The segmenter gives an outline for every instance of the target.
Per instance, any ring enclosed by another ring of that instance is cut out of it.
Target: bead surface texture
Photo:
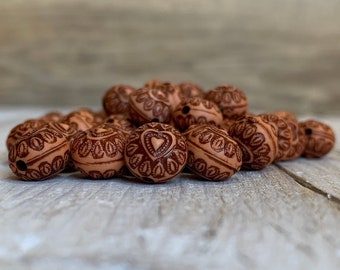
[[[278,149],[278,139],[276,134],[271,125],[266,123],[262,120],[260,116],[248,116],[244,118],[233,123],[229,129],[229,133],[232,138],[238,143],[242,151],[242,169],[249,170],[259,170],[264,168],[271,164],[275,159],[277,155]]]
[[[305,148],[301,156],[308,158],[319,158],[324,156],[330,152],[333,148],[335,144],[335,134],[331,127],[326,124],[316,120],[307,120],[299,123],[299,124],[306,136]]]
[[[79,132],[72,142],[71,145],[71,158],[76,168],[84,175],[92,179],[103,179],[112,178],[120,175],[125,164],[124,159],[124,150],[126,139],[126,137],[120,130],[108,125],[104,124],[82,132]]]
[[[185,131],[190,125],[199,124],[213,124],[218,126],[223,123],[223,117],[221,112],[215,103],[198,97],[188,98],[182,101],[175,109],[173,113],[173,120],[177,128],[181,131]]]
[[[225,180],[240,170],[242,163],[242,152],[236,141],[231,138],[226,131],[215,126],[211,125],[196,125],[190,127],[184,134],[187,140],[188,148],[188,159],[187,166],[192,172],[205,179],[215,181],[220,181]]]
[[[170,125],[159,123],[148,123],[141,126],[132,132],[128,139],[125,150],[125,159],[128,169],[139,179],[145,182],[152,183],[158,183],[167,181],[173,178],[181,172],[185,165],[187,160],[187,146],[186,141],[179,131]]]
[[[47,126],[43,126],[31,134],[16,142],[16,143],[10,150],[8,155],[9,165],[14,174],[23,180],[44,180],[52,177],[64,170],[69,159],[69,151],[70,147],[68,141],[64,135]]]

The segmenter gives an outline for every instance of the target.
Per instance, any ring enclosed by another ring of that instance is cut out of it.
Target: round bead
[[[170,102],[170,106],[173,111],[180,102],[181,102],[184,97],[180,88],[178,85],[169,82],[165,82],[159,86],[157,87],[163,90],[168,96]]]
[[[187,140],[188,150],[188,156],[187,167],[194,173],[208,180],[217,181],[225,180],[240,170],[242,163],[242,152],[236,141],[231,138],[226,131],[215,126],[211,125],[196,125],[190,127],[184,134]]]
[[[144,87],[149,88],[156,88],[162,85],[164,82],[160,80],[154,79],[147,81],[144,85]]]
[[[131,173],[144,182],[153,183],[158,183],[167,181],[179,174],[185,166],[187,159],[187,145],[185,139],[178,130],[171,126],[172,125],[152,122],[154,123],[148,123],[141,126],[131,133],[128,139],[125,150],[125,158],[126,164]]]
[[[61,122],[69,125],[77,129],[78,130],[83,131],[91,128],[96,122],[95,114],[90,110],[88,109],[78,109],[67,114],[61,121]]]
[[[293,113],[284,111],[277,111],[279,112],[274,112],[274,114],[282,118],[286,121],[290,128],[292,140],[291,146],[288,152],[285,156],[280,159],[283,161],[287,161],[295,159],[301,156],[305,146],[306,137],[301,127],[299,127],[299,123],[296,117]]]
[[[223,123],[223,118],[222,114],[217,105],[210,101],[197,97],[192,98],[188,98],[182,101],[176,108],[173,113],[173,120],[177,128],[181,131],[185,131],[190,125],[199,124],[211,124],[219,126]]]
[[[183,95],[180,87],[177,85],[173,83],[164,81],[156,80],[150,80],[144,85],[146,88],[161,89],[165,92],[168,97],[169,101],[169,104],[172,109],[172,110],[180,103],[184,96]]]
[[[204,93],[202,88],[196,84],[192,82],[184,82],[179,84],[179,87],[182,93],[182,95],[186,98],[199,97],[203,98],[203,93]]]
[[[39,128],[45,124],[46,124],[46,121],[42,119],[29,119],[25,121],[24,122],[17,125],[11,129],[7,137],[6,142],[7,149],[10,150],[11,146],[15,144],[18,140],[32,133]]]
[[[124,85],[120,84],[112,87],[108,90],[106,92],[103,97],[102,104],[103,102],[103,107],[105,111],[108,115],[113,114],[128,113],[129,101],[129,97],[132,92],[135,91],[135,88],[129,85]]]
[[[130,117],[133,123],[137,126],[150,122],[156,122],[169,123],[171,120],[171,108],[170,104],[169,95],[165,91],[160,88],[141,88],[132,93],[129,100],[129,111]]]
[[[106,125],[111,125],[122,130],[124,133],[128,134],[134,130],[135,128],[135,127],[132,123],[127,117],[126,115],[120,114],[113,114],[104,119],[103,123],[108,124]]]
[[[78,131],[74,126],[71,126],[65,123],[53,121],[52,121],[46,124],[47,129],[48,128],[53,129],[59,133],[63,134],[69,141],[75,136]]]
[[[53,177],[65,169],[67,162],[69,159],[69,143],[65,136],[48,126],[44,125],[34,132],[18,141],[15,144],[10,150],[8,155],[9,165],[14,174],[23,180],[42,180]]]
[[[54,121],[57,122],[62,120],[60,119],[62,119],[64,115],[60,112],[56,111],[51,111],[53,112],[49,112],[42,116],[40,119],[45,121],[46,122]]]
[[[78,132],[78,130],[76,130],[75,126],[71,126],[67,124],[59,122],[52,121],[46,124],[46,126],[47,128],[52,129],[58,132],[59,133],[63,134],[68,141],[70,144],[72,140],[75,137]],[[75,167],[70,157],[68,160],[65,160],[66,164],[66,166],[64,170],[64,172],[70,172],[75,171]]]
[[[330,152],[333,148],[335,144],[335,134],[331,127],[326,124],[316,120],[309,120],[298,123],[306,136],[305,147],[302,156],[309,158],[319,158],[324,156]]]
[[[247,98],[244,92],[238,88],[231,86],[227,85],[223,85],[212,89],[208,91],[206,95],[205,94],[205,99],[210,100],[218,105],[222,112],[224,118],[234,119],[238,119],[242,117],[247,113],[248,109],[248,103]]]
[[[264,168],[272,163],[275,159],[277,155],[278,149],[278,139],[275,131],[270,124],[265,123],[260,116],[248,116],[244,118],[235,122],[230,126],[229,131],[230,136],[238,143],[242,151],[242,169],[249,170],[259,170]]]
[[[272,125],[275,130],[278,137],[278,151],[277,156],[274,161],[282,161],[287,159],[289,155],[289,152],[292,146],[292,141],[293,141],[291,128],[290,127],[285,119],[276,115],[272,114],[263,114],[259,115],[265,122]]]
[[[124,159],[124,150],[126,138],[120,130],[110,126],[103,124],[85,131],[79,132],[78,133],[71,143],[71,157],[74,165],[81,173],[87,177],[94,179],[103,179],[112,178],[120,175],[125,164]]]

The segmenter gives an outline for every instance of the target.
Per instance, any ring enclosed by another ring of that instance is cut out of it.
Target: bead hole
[[[150,121],[153,122],[159,122],[159,119],[158,118],[154,118]]]
[[[309,136],[312,134],[312,129],[311,128],[307,128],[306,130],[305,128],[305,133],[308,137]]]
[[[190,111],[190,107],[188,106],[184,106],[182,109],[182,113],[185,114],[189,113]]]
[[[27,170],[27,166],[25,162],[21,160],[18,160],[16,163],[17,168],[22,171],[26,171]]]
[[[108,118],[107,123],[114,123],[114,119],[109,119]]]

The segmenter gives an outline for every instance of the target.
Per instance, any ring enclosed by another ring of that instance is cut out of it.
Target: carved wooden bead
[[[199,97],[203,98],[203,89],[199,86],[196,84],[192,82],[184,82],[179,84],[179,87],[185,99],[186,98]]]
[[[103,123],[108,124],[106,125],[111,125],[120,129],[125,133],[128,134],[134,130],[135,128],[135,127],[132,123],[127,117],[126,115],[120,114],[113,114],[104,119]]]
[[[129,104],[129,114],[131,119],[133,123],[137,126],[150,122],[155,122],[170,123],[171,119],[171,109],[169,97],[169,94],[160,88],[142,88],[137,90],[130,95]]]
[[[80,109],[73,111],[64,116],[64,118],[60,121],[74,127],[78,130],[83,131],[89,129],[95,125],[96,123],[95,115],[91,110],[87,109]]]
[[[260,114],[262,115],[258,115],[267,123],[270,124],[275,128],[278,138],[278,151],[277,156],[274,161],[281,161],[285,160],[289,157],[289,153],[292,146],[293,139],[292,136],[292,132],[290,127],[288,123],[284,118],[274,114]]]
[[[6,142],[7,149],[10,150],[10,147],[15,144],[18,140],[23,138],[23,137],[28,135],[32,133],[39,128],[45,124],[47,122],[43,119],[29,119],[17,125],[11,129],[7,137]]]
[[[188,150],[188,156],[187,167],[194,173],[208,180],[217,181],[225,180],[240,170],[242,163],[242,152],[236,141],[231,138],[226,131],[215,126],[211,125],[193,125],[184,134],[187,140]]]
[[[53,177],[65,169],[66,164],[69,159],[69,143],[65,136],[54,129],[52,129],[48,126],[44,125],[31,134],[16,142],[14,146],[10,150],[8,155],[9,165],[14,174],[23,180],[42,180]]]
[[[160,86],[165,82],[160,80],[154,79],[151,80],[147,81],[144,85],[144,87],[149,88],[156,88]]]
[[[248,110],[248,103],[247,98],[244,92],[238,88],[231,86],[227,85],[223,85],[212,89],[208,91],[206,95],[205,94],[205,99],[210,100],[218,105],[222,112],[224,118],[237,119],[244,117]]]
[[[168,82],[164,82],[160,87],[161,89],[167,93],[170,101],[170,105],[172,110],[174,110],[184,97],[180,88],[178,85]]]
[[[179,104],[184,97],[180,87],[177,85],[173,83],[164,81],[156,80],[149,80],[144,86],[148,88],[161,89],[165,92],[168,97],[170,106],[172,110]]]
[[[119,130],[113,127],[104,124],[95,127],[88,130],[79,132],[71,143],[71,158],[76,168],[85,176],[94,179],[103,179],[112,178],[120,175],[125,164],[123,156],[126,139],[123,133]]]
[[[46,125],[47,128],[53,129],[62,134],[70,141],[76,134],[79,131],[73,126],[71,126],[65,123],[53,121],[49,122]]]
[[[179,174],[185,166],[187,159],[187,145],[185,139],[178,130],[171,126],[172,125],[152,122],[154,123],[148,123],[141,126],[131,133],[128,139],[125,150],[125,158],[126,164],[131,173],[142,181],[152,183],[158,183],[167,181]]]
[[[233,123],[229,129],[229,133],[232,138],[238,143],[242,151],[242,169],[249,170],[259,170],[264,168],[272,163],[275,159],[277,155],[278,149],[278,139],[275,131],[270,124],[265,123],[260,116],[248,116],[244,118]]]
[[[278,111],[273,113],[278,116],[283,118],[286,121],[290,128],[292,140],[291,146],[288,152],[289,153],[286,153],[285,157],[281,158],[282,161],[286,161],[295,159],[301,156],[303,152],[305,145],[306,137],[302,129],[299,125],[298,119],[296,117],[293,113],[284,111]]]
[[[217,126],[221,125],[223,121],[223,117],[221,112],[215,103],[198,97],[188,98],[183,100],[176,108],[173,113],[173,120],[177,128],[181,131],[185,131],[190,125],[199,124],[212,124]]]
[[[335,134],[331,127],[326,124],[316,120],[309,120],[298,123],[306,135],[306,139],[305,146],[302,156],[309,158],[319,158],[324,156],[330,152],[333,148],[335,144]]]
[[[62,121],[60,120],[64,117],[63,113],[56,111],[52,111],[47,113],[41,117],[39,118],[42,120],[46,122],[55,121],[55,122]]]
[[[135,88],[129,85],[124,85],[120,84],[112,87],[108,90],[106,92],[103,97],[102,104],[103,102],[103,107],[105,111],[108,115],[113,114],[128,113],[129,101],[129,97],[131,93],[135,91]]]
[[[68,141],[70,145],[73,139],[79,131],[77,130],[75,126],[71,126],[67,124],[59,122],[52,121],[46,124],[46,126],[47,128],[56,130],[58,132],[64,135]],[[66,172],[70,172],[75,171],[75,168],[71,158],[67,159],[69,160],[65,160],[66,164],[64,171]]]

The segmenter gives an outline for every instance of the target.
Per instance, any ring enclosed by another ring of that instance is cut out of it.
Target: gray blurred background
[[[63,0],[36,0],[24,1],[0,1],[0,105],[22,105],[90,107],[100,108],[102,96],[111,85],[125,83],[140,87],[149,79],[169,80],[174,82],[195,81],[207,90],[220,84],[227,83],[237,86],[245,91],[248,96],[251,111],[289,110],[298,114],[338,114],[340,110],[340,0],[287,0],[283,1],[265,0],[261,1],[183,0],[158,1],[154,0],[101,0],[97,1]]]

